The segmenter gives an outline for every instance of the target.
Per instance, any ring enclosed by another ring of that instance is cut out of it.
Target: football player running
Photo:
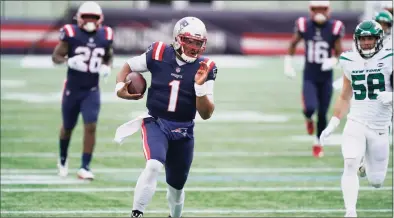
[[[120,142],[125,138],[142,128],[143,145],[146,161],[145,168],[139,177],[135,188],[132,212],[132,217],[142,217],[155,192],[160,171],[165,166],[166,180],[168,185],[167,196],[171,217],[181,217],[185,198],[184,186],[187,179],[193,158],[194,144],[194,121],[197,110],[203,120],[210,118],[214,110],[213,93],[213,87],[217,71],[215,63],[211,60],[200,55],[205,51],[207,39],[207,33],[205,25],[200,19],[193,17],[184,17],[176,23],[173,32],[174,42],[170,45],[160,42],[153,43],[146,52],[141,55],[129,59],[117,76],[116,92],[119,98],[134,100],[140,99],[141,95],[128,93],[127,88],[128,84],[125,80],[129,72],[143,72],[150,71],[152,77],[151,84],[148,90],[147,103],[148,113],[119,127],[116,132],[115,141]]]
[[[319,141],[319,137],[321,133],[326,126],[327,122],[326,115],[328,111],[332,94],[333,67],[338,63],[338,57],[342,51],[342,44],[341,39],[344,34],[344,26],[341,21],[330,18],[330,1],[309,1],[311,18],[300,17],[296,22],[296,30],[289,47],[287,56],[285,56],[284,68],[284,72],[287,77],[293,78],[297,75],[292,65],[292,56],[295,52],[297,44],[304,39],[305,47],[305,61],[303,73],[303,83],[302,96],[303,112],[306,122],[307,131],[309,135],[313,135],[315,131],[314,122],[312,119],[313,114],[317,111],[317,129],[313,144],[313,156],[320,157],[324,154]],[[332,50],[335,50],[335,56],[332,56]]]
[[[388,133],[393,114],[392,106],[393,94],[393,52],[391,48],[384,48],[383,43],[384,33],[380,24],[373,20],[367,20],[360,23],[356,28],[354,34],[354,42],[357,50],[352,50],[342,53],[340,57],[340,64],[344,72],[342,92],[336,102],[333,116],[325,130],[321,134],[320,140],[323,146],[331,133],[338,127],[341,119],[346,115],[349,108],[351,109],[347,117],[347,121],[343,131],[342,152],[344,160],[344,169],[341,181],[341,185],[346,212],[345,217],[357,217],[356,206],[359,188],[359,179],[357,173],[361,159],[365,156],[365,167],[366,175],[370,184],[376,188],[381,187],[385,178],[388,166],[389,156],[389,140]]]
[[[79,113],[81,113],[84,121],[84,129],[83,150],[81,166],[77,174],[79,178],[93,180],[94,176],[89,166],[92,159],[92,155],[96,139],[96,125],[100,109],[100,100],[99,77],[108,78],[111,72],[111,65],[113,57],[112,45],[113,39],[113,32],[110,27],[102,25],[103,17],[102,8],[95,2],[89,1],[83,3],[79,8],[77,14],[77,25],[69,24],[64,25],[60,32],[60,41],[53,51],[52,59],[55,64],[60,64],[67,62],[68,67],[67,74],[67,80],[65,81],[62,99],[62,124],[59,138],[60,157],[58,163],[58,175],[63,176],[68,176],[68,150],[72,132],[77,123]]]

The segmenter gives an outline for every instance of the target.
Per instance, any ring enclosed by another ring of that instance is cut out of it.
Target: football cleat
[[[306,122],[306,126],[307,132],[309,135],[313,135],[314,131],[314,124],[312,119],[307,119]]]
[[[323,147],[321,145],[317,144],[316,144],[314,145],[313,146],[313,156],[317,158],[323,157],[324,156]]]
[[[77,173],[78,178],[80,179],[89,180],[93,180],[94,178],[94,174],[89,170],[83,169],[85,168],[80,168]]]
[[[136,217],[134,218],[138,218],[143,217],[143,212],[142,212],[138,210],[133,210],[131,216],[132,218]]]
[[[68,174],[68,162],[67,160],[63,166],[60,161],[59,159],[57,164],[58,170],[58,175],[62,177],[66,177]]]

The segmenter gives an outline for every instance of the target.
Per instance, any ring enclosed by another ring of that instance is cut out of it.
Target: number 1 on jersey
[[[168,111],[173,112],[175,112],[177,102],[179,91],[180,81],[176,80],[174,80],[169,83],[169,86],[171,86],[170,96],[169,98]]]

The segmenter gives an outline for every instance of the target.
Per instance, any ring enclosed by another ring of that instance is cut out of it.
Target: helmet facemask
[[[321,25],[325,23],[328,20],[329,16],[329,7],[320,6],[316,6],[312,7],[311,5],[310,10],[311,16],[313,21],[318,24]]]
[[[96,14],[89,14],[85,13],[87,14],[78,14],[77,16],[78,26],[82,28],[86,31],[89,32],[93,32],[97,30],[100,26],[102,22],[103,18],[102,15]]]
[[[382,37],[371,35],[362,35],[360,36],[355,36],[354,38],[356,47],[361,56],[365,58],[370,58],[380,51],[380,50],[383,46],[382,40],[383,41]]]
[[[196,37],[198,36],[193,36],[189,34],[181,34],[176,37],[176,41],[179,45],[179,49],[177,51],[178,53],[185,62],[191,63],[195,61],[199,56],[203,54],[206,48],[206,42],[207,42],[206,38]]]

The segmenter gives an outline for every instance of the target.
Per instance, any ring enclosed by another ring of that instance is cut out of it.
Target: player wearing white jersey
[[[350,111],[347,117],[347,121],[343,132],[342,151],[344,162],[344,169],[341,181],[341,185],[346,211],[345,217],[356,217],[356,205],[358,196],[359,184],[357,173],[361,159],[365,156],[365,164],[366,174],[369,182],[373,187],[377,188],[382,185],[386,175],[389,158],[389,146],[388,127],[391,122],[393,114],[392,106],[393,92],[393,52],[391,48],[383,48],[383,30],[380,24],[373,20],[368,20],[360,23],[356,28],[354,35],[354,39],[356,50],[351,50],[343,53],[340,57],[340,64],[344,72],[342,92],[337,100],[334,111],[334,115],[326,128],[322,133],[320,139],[323,146],[329,136],[339,124],[341,119],[347,112],[350,106]]]
[[[382,27],[384,32],[384,39],[383,44],[384,42],[384,47],[388,47],[392,48],[393,41],[392,40],[392,36],[393,28],[392,30],[393,19],[392,15],[389,11],[385,10],[381,10],[383,11],[378,12],[375,17],[375,21],[379,23]]]

